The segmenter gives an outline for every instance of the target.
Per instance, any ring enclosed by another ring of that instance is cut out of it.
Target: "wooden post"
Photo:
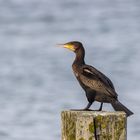
[[[90,111],[62,111],[61,115],[62,123],[62,140],[126,140],[126,128],[127,118],[125,113],[123,112],[116,112]]]

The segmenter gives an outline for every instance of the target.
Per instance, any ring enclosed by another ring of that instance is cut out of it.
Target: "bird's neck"
[[[73,64],[82,65],[86,64],[85,63],[84,59],[85,57],[85,53],[84,49],[81,49],[76,52],[76,56]]]

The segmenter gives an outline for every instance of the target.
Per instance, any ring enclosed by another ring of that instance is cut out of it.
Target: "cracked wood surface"
[[[93,111],[62,111],[61,115],[62,125],[62,140],[126,140],[126,128],[127,118],[125,113],[123,112],[117,112]]]

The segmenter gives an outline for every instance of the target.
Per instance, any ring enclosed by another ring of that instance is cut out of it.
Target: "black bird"
[[[89,102],[87,106],[83,109],[81,110],[91,110],[89,109],[93,102],[96,101],[101,102],[101,107],[100,105],[99,111],[103,110],[102,109],[103,103],[111,103],[111,104],[116,111],[123,111],[129,116],[133,114],[131,111],[118,101],[118,96],[116,92],[113,84],[110,79],[98,70],[95,68],[89,65],[86,65],[84,59],[85,55],[85,51],[83,46],[81,42],[75,41],[71,41],[73,42],[70,42],[63,44],[63,47],[68,49],[72,51],[76,54],[76,57],[72,65],[72,67],[74,74],[79,82],[79,83],[84,90],[85,91],[88,102]]]

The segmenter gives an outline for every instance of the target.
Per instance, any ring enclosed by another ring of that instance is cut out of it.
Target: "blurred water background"
[[[78,108],[83,108],[87,103],[84,92],[79,85],[72,73],[71,66],[74,58],[74,54],[62,48],[57,48],[55,44],[76,40],[83,42],[86,50],[86,62],[94,66],[103,72],[112,79],[118,93],[120,101],[133,111],[136,114],[129,118],[128,119],[128,140],[138,140],[140,136],[140,87],[139,83],[140,77],[140,67],[139,63],[140,59],[140,0],[85,0],[19,0],[0,0],[0,140],[57,140],[61,138],[60,121],[60,112],[65,109]],[[113,110],[111,106],[107,104],[105,104],[104,110]],[[96,103],[91,108],[98,108],[100,104]]]

